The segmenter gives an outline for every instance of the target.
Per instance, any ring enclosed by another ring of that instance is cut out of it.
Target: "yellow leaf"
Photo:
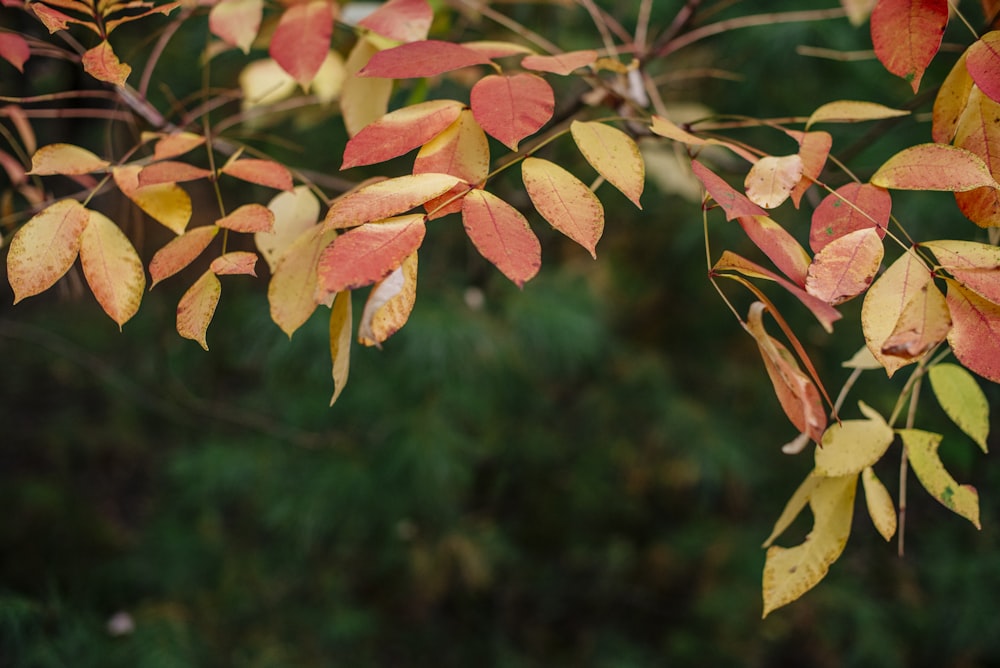
[[[417,271],[417,253],[413,252],[403,261],[402,265],[373,287],[363,310],[358,327],[358,340],[362,345],[379,347],[383,342],[402,327],[408,319],[415,302]]]
[[[797,154],[782,156],[767,156],[757,161],[750,169],[745,179],[744,185],[747,196],[754,203],[764,208],[769,209],[777,207],[787,199],[802,177],[804,167],[802,158]]]
[[[318,305],[314,297],[317,287],[317,267],[320,255],[337,235],[336,231],[322,232],[322,226],[314,224],[299,236],[281,255],[275,264],[268,288],[268,298],[272,320],[290,337],[312,314]]]
[[[397,177],[363,186],[341,197],[334,201],[325,218],[326,229],[340,229],[357,226],[369,222],[387,218],[403,213],[432,199],[448,191],[460,182],[459,178],[448,174],[434,173],[423,173]]]
[[[881,415],[862,402],[859,402],[860,411],[868,418],[864,420],[843,420],[830,426],[822,437],[821,446],[815,450],[815,469],[818,474],[833,477],[859,473],[880,459],[893,440],[893,432]]]
[[[979,156],[965,149],[945,144],[928,143],[908,147],[888,159],[871,177],[870,184],[891,189],[961,192],[981,187],[1000,187],[991,174],[988,167]]]
[[[788,528],[806,506],[817,485],[824,479],[812,471],[799,486],[786,504],[781,514],[775,524],[770,535],[764,542],[762,547],[767,548]]]
[[[53,285],[68,271],[75,261],[81,244],[80,238],[92,213],[76,200],[66,199],[52,204],[34,216],[17,231],[11,240],[7,261],[8,279],[13,290],[15,304],[25,298],[41,293]]]
[[[82,175],[106,170],[110,163],[100,158],[90,151],[74,145],[62,143],[57,143],[41,147],[32,157],[32,170],[27,174],[40,175]]]
[[[329,329],[332,366],[332,376],[334,383],[334,392],[330,402],[331,406],[336,402],[346,384],[349,374],[352,325],[352,314],[351,291],[347,290],[337,294],[332,303]]]
[[[934,141],[941,143],[950,143],[955,135],[958,123],[968,103],[969,97],[973,87],[973,81],[966,66],[966,53],[963,53],[943,82],[934,101],[932,116],[932,137]]]
[[[181,298],[178,304],[176,316],[176,324],[178,333],[183,337],[197,341],[207,352],[208,348],[206,338],[207,329],[214,315],[221,293],[221,284],[218,278],[212,271],[208,270],[202,274]]]
[[[906,252],[899,258],[874,282],[865,295],[861,313],[862,327],[867,346],[875,359],[883,366],[890,377],[900,368],[916,360],[913,358],[906,358],[884,354],[883,349],[884,343],[894,332],[907,304],[923,292],[931,280],[930,269],[912,252]]]
[[[959,485],[945,469],[939,457],[938,450],[942,438],[940,434],[910,429],[899,429],[899,433],[905,446],[907,457],[915,474],[927,491],[942,504],[954,512],[967,519],[980,530],[979,504],[978,494],[975,488],[969,485]]]
[[[563,168],[547,160],[530,157],[522,162],[522,178],[530,199],[542,217],[556,229],[583,246],[596,260],[596,245],[602,235],[604,227],[604,209],[596,195],[582,182]]]
[[[637,145],[629,136],[620,130],[600,122],[573,121],[571,125],[571,133],[579,149],[586,159],[597,172],[629,198],[641,210],[640,198],[644,188],[645,166]]]
[[[910,297],[903,307],[893,331],[882,344],[882,353],[904,361],[911,361],[919,359],[945,339],[952,326],[950,312],[945,297],[933,282],[929,282]]]
[[[885,487],[877,477],[871,467],[866,467],[862,473],[862,480],[865,493],[867,509],[875,527],[885,540],[889,541],[895,533],[897,528],[897,519],[896,510],[891,497]]]
[[[819,478],[810,492],[808,502],[814,517],[813,527],[802,544],[791,548],[772,546],[767,551],[763,577],[763,618],[777,608],[796,600],[824,578],[830,566],[842,553],[850,534],[856,488],[857,474],[831,478]]]
[[[840,100],[822,105],[813,112],[806,124],[806,130],[815,123],[828,122],[845,123],[884,119],[909,115],[910,111],[895,109],[879,104],[865,101],[845,100]]]
[[[269,58],[264,58],[249,63],[240,73],[238,79],[242,94],[242,106],[244,110],[259,106],[265,106],[273,104],[289,97],[295,93],[298,86],[294,78],[290,75],[275,61]]]
[[[393,79],[370,77],[359,77],[355,75],[380,49],[372,43],[368,37],[363,37],[357,41],[349,54],[345,65],[348,75],[344,81],[341,93],[340,108],[349,136],[354,136],[365,126],[386,114],[393,84]]]
[[[933,392],[942,408],[949,417],[960,429],[977,443],[984,453],[987,452],[987,439],[989,431],[989,405],[983,391],[973,376],[963,367],[953,364],[942,363],[932,366],[928,373]]]
[[[320,202],[307,186],[298,186],[291,192],[280,193],[269,202],[268,208],[274,215],[272,230],[265,232],[257,232],[254,237],[255,244],[272,272],[284,251],[305,231],[317,223],[320,213]]]
[[[95,297],[104,310],[120,327],[136,313],[139,307],[146,282],[142,261],[127,237],[115,223],[99,212],[91,211],[89,221],[81,236],[80,258],[85,277]]]
[[[152,218],[178,235],[183,233],[191,217],[193,209],[190,197],[181,187],[174,183],[164,183],[142,187],[139,186],[138,177],[142,167],[135,165],[113,168],[113,177],[121,192]]]

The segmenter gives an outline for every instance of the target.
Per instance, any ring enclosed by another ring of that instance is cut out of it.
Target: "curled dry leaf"
[[[359,321],[358,330],[358,340],[362,345],[380,347],[384,341],[399,330],[407,322],[415,302],[418,259],[416,251],[406,258],[400,266],[372,288]]]

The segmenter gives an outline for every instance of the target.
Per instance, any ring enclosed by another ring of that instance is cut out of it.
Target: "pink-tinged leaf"
[[[313,0],[292,5],[285,9],[270,41],[269,55],[306,90],[325,60],[329,49],[336,6],[328,0]]]
[[[374,54],[363,68],[358,72],[358,76],[397,79],[430,77],[469,66],[491,64],[491,59],[484,54],[455,43],[435,40],[425,40],[400,45]]]
[[[307,186],[299,186],[291,192],[280,193],[269,202],[268,207],[274,217],[273,228],[268,232],[255,233],[254,240],[258,250],[273,273],[281,256],[296,240],[300,235],[317,224],[320,213],[320,202]]]
[[[357,166],[374,164],[400,156],[428,142],[445,130],[456,120],[464,107],[462,103],[451,100],[434,100],[413,105],[391,112],[364,128],[349,140],[344,150],[342,170]]]
[[[145,289],[146,281],[142,260],[127,237],[115,223],[99,212],[91,211],[89,221],[81,236],[80,258],[85,278],[99,304],[103,309],[120,327],[137,312]]]
[[[641,209],[640,198],[644,188],[645,166],[642,156],[634,140],[622,131],[600,122],[573,121],[571,125],[571,133],[578,148],[588,162],[597,172]]]
[[[221,169],[222,173],[245,181],[272,188],[285,191],[291,191],[293,187],[293,178],[287,167],[275,161],[260,159],[238,159],[229,162]]]
[[[481,190],[473,190],[463,198],[462,218],[464,227],[471,241],[483,257],[493,264],[508,278],[520,287],[537,274],[541,264],[541,245],[524,216],[508,203],[491,193]]]
[[[598,54],[596,50],[581,50],[550,56],[529,55],[522,59],[521,64],[524,68],[543,72],[547,72],[559,75],[568,75],[578,69],[592,64],[597,60]]]
[[[800,287],[804,287],[811,259],[806,251],[787,230],[767,216],[742,216],[737,219],[741,226],[750,238],[785,275]]]
[[[948,0],[879,0],[870,16],[871,34],[876,56],[889,72],[903,78],[911,84],[913,92],[917,92],[923,73],[938,51],[948,20]]]
[[[797,154],[783,156],[766,156],[757,161],[751,168],[745,178],[744,185],[748,199],[754,203],[766,209],[775,208],[785,201],[802,178],[804,166],[801,157]]]
[[[389,0],[365,18],[358,22],[358,26],[365,28],[384,37],[402,42],[414,42],[426,39],[433,19],[433,12],[426,0]]]
[[[470,109],[462,111],[457,119],[447,129],[421,148],[414,162],[413,173],[442,173],[458,177],[462,182],[443,194],[424,203],[430,219],[435,219],[461,210],[461,195],[468,191],[472,185],[481,185],[488,176],[490,163],[489,143],[485,133],[476,122]]]
[[[194,180],[211,177],[212,171],[196,167],[187,163],[169,160],[152,164],[142,168],[138,176],[138,184],[139,188],[164,183],[174,183]]]
[[[207,269],[185,293],[179,301],[176,314],[176,329],[181,336],[198,342],[201,347],[207,351],[208,347],[206,339],[207,329],[213,317],[221,295],[221,284],[217,276],[211,271]]]
[[[359,71],[379,49],[364,37],[357,40],[348,57],[345,66],[348,75],[343,84],[340,97],[340,110],[349,136],[353,136],[370,123],[386,114],[394,80],[387,78],[365,77],[357,76]]]
[[[244,233],[266,233],[273,230],[275,217],[273,212],[262,204],[250,203],[239,207],[224,217],[216,221],[216,226]]]
[[[885,119],[910,115],[910,111],[895,109],[879,104],[865,101],[845,100],[840,100],[822,105],[811,114],[805,125],[807,130],[816,123],[851,123]]]
[[[136,164],[113,168],[114,180],[121,192],[155,220],[177,234],[182,234],[191,218],[193,208],[190,197],[181,187],[173,183],[166,183],[139,188],[138,184],[139,174],[142,168]]]
[[[880,237],[884,238],[891,211],[891,196],[887,190],[868,184],[849,183],[839,188],[833,193],[827,195],[813,213],[810,234],[810,246],[813,251],[818,253],[829,243],[847,234],[861,229],[876,228]]]
[[[60,30],[67,30],[70,23],[82,25],[86,27],[96,34],[100,35],[100,32],[95,24],[89,20],[80,20],[52,8],[40,2],[31,2],[30,8],[43,24],[50,33],[54,33]]]
[[[256,271],[255,269],[258,258],[257,254],[249,251],[234,251],[222,255],[216,258],[211,262],[209,270],[218,275],[248,275],[256,277]]]
[[[948,280],[947,301],[954,325],[948,335],[948,341],[958,360],[971,371],[993,382],[1000,383],[1000,305],[986,300],[954,281]]]
[[[336,294],[332,304],[329,327],[330,345],[334,391],[330,402],[331,406],[336,402],[346,384],[349,375],[350,361],[350,351],[352,336],[352,307],[350,290]]]
[[[163,160],[168,159],[182,155],[193,149],[203,145],[206,139],[203,135],[187,132],[176,132],[178,133],[169,134],[158,140],[154,146],[154,159],[159,160]]]
[[[721,257],[712,268],[711,274],[715,275],[724,272],[734,272],[750,278],[761,278],[775,282],[794,296],[805,306],[810,310],[827,332],[832,332],[834,322],[843,317],[834,307],[812,295],[793,283],[775,273],[760,266],[745,258],[729,251],[724,251]]]
[[[969,95],[966,106],[956,127],[953,140],[955,145],[970,151],[982,158],[994,176],[1000,173],[1000,128],[996,122],[1000,115],[1000,105],[986,96],[977,88],[973,88]],[[964,192],[955,192],[956,202],[964,215],[981,227],[1000,226],[1000,190],[994,187],[983,187]]]
[[[26,40],[20,35],[16,33],[0,32],[0,57],[13,65],[19,72],[24,73],[24,64],[30,56],[30,49]]]
[[[87,51],[82,55],[82,63],[85,71],[98,80],[119,86],[123,86],[131,71],[131,66],[121,63],[111,47],[110,43],[105,40]]]
[[[750,308],[746,328],[757,342],[768,374],[783,410],[793,425],[802,433],[807,434],[809,438],[817,442],[821,441],[827,422],[820,394],[812,380],[800,369],[793,355],[779,342],[767,333],[763,323],[763,312],[767,309],[762,302],[754,302]]]
[[[872,227],[851,232],[825,245],[823,249],[816,254],[809,268],[805,287],[807,292],[832,305],[837,305],[855,297],[865,291],[874,279],[884,255],[884,247],[877,230]]]
[[[967,52],[962,54],[942,83],[934,102],[932,116],[932,137],[935,142],[942,143],[950,143],[954,136],[959,121],[966,107],[971,92],[973,88],[973,81],[966,66]]]
[[[426,229],[423,214],[412,214],[376,223],[367,224],[350,230],[340,235],[321,252],[318,268],[319,282],[317,294],[323,296],[372,284],[383,279],[402,264],[403,260],[417,249],[423,241]]]
[[[945,339],[952,326],[952,321],[945,297],[933,282],[928,282],[912,296],[903,308],[895,327],[882,345],[882,354],[906,360],[917,360]]]
[[[32,168],[29,174],[38,175],[80,175],[105,171],[111,163],[100,158],[90,151],[74,145],[59,143],[42,146],[32,157]]]
[[[929,143],[912,146],[897,153],[882,165],[870,179],[871,184],[884,188],[908,190],[965,191],[981,187],[999,187],[982,158],[967,150],[946,144]]]
[[[603,233],[604,225],[604,209],[596,195],[583,183],[569,172],[556,164],[546,160],[530,157],[522,162],[522,179],[532,203],[545,220],[556,229],[585,248],[596,260],[596,245]]]
[[[664,117],[653,115],[650,128],[653,133],[691,146],[712,145],[721,146],[735,153],[752,164],[757,161],[758,156],[735,144],[712,138],[703,138],[689,132]]]
[[[381,347],[381,343],[399,330],[407,321],[415,303],[417,274],[417,254],[415,251],[403,261],[402,265],[373,287],[366,302],[358,326],[358,340],[361,345]]]
[[[272,320],[290,337],[300,326],[306,322],[318,306],[315,298],[318,280],[317,270],[321,252],[333,242],[337,234],[334,229],[323,233],[321,225],[312,225],[295,240],[279,258],[274,268],[268,287],[268,298]]]
[[[727,182],[696,160],[692,160],[692,170],[714,201],[722,208],[728,221],[743,216],[767,216],[767,212],[759,206],[751,201],[747,197],[730,186]]]
[[[106,11],[105,16],[110,16],[118,13],[120,17],[104,21],[105,33],[109,35],[120,25],[138,20],[157,14],[168,15],[182,4],[178,1],[155,5],[151,2],[146,2],[139,0],[133,0],[119,5],[113,5]],[[146,9],[135,14],[124,15],[120,13],[125,10],[142,8]]]
[[[941,240],[921,243],[921,247],[930,248],[943,269],[949,272],[959,283],[991,302],[1000,304],[1000,247],[975,242],[956,240]]]
[[[900,368],[916,360],[912,358],[888,354],[882,351],[885,343],[896,331],[901,317],[911,301],[926,299],[927,286],[932,281],[930,269],[912,252],[906,252],[891,265],[872,285],[868,290],[863,303],[861,316],[863,333],[869,350],[874,358],[883,366],[890,377]]]
[[[797,133],[792,134],[798,141],[800,146],[799,153],[803,166],[802,177],[792,190],[790,196],[795,207],[799,208],[801,199],[806,192],[820,176],[825,166],[832,144],[832,136],[825,132],[815,132]]]
[[[248,54],[260,28],[263,9],[263,0],[221,0],[213,6],[209,14],[209,28],[212,34],[218,37],[228,44],[239,49]]]
[[[986,96],[995,101],[1000,102],[1000,31],[991,31],[972,44],[966,52],[966,68],[973,81]]]
[[[326,229],[339,229],[356,226],[370,221],[384,219],[410,210],[448,191],[460,182],[459,178],[448,174],[426,173],[392,178],[359,188],[334,201],[325,219]]]
[[[212,225],[194,228],[173,239],[154,254],[149,266],[149,270],[152,281],[150,290],[159,282],[179,272],[191,264],[208,246],[218,233],[219,227]]]
[[[68,271],[75,261],[79,251],[81,234],[87,225],[91,212],[75,200],[66,199],[56,202],[35,215],[16,232],[11,240],[7,260],[8,280],[13,290],[15,304],[27,297],[41,293],[53,285]]]
[[[539,76],[525,73],[510,75],[489,75],[478,81],[470,91],[470,104],[474,118],[485,132],[516,152],[519,141],[539,131],[551,118],[554,108],[554,96],[551,86]]]

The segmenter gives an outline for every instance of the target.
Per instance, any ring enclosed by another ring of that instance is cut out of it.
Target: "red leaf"
[[[977,88],[973,88],[970,92],[967,102],[954,133],[954,144],[972,152],[981,157],[993,174],[1000,174],[1000,128],[995,121],[1000,115],[1000,105],[985,95]],[[955,193],[956,202],[964,215],[982,228],[1000,224],[1000,191],[994,187],[984,187]]]
[[[27,42],[21,35],[14,33],[0,32],[0,57],[7,61],[23,74],[24,70],[24,64],[30,56],[30,49]]]
[[[258,159],[239,159],[228,162],[222,169],[222,173],[256,184],[285,191],[291,191],[293,187],[293,181],[291,173],[284,165],[270,160]]]
[[[248,53],[259,31],[262,18],[263,0],[221,0],[213,6],[209,14],[209,27],[211,32],[228,44],[241,49],[244,53]]]
[[[206,178],[212,175],[211,171],[193,166],[187,163],[169,160],[152,164],[144,167],[138,176],[138,186],[142,187],[164,183],[175,183]]]
[[[747,197],[730,186],[727,182],[696,160],[692,160],[692,170],[697,178],[701,181],[710,196],[724,211],[728,221],[742,216],[767,216],[767,212],[756,204],[750,201]]]
[[[888,71],[907,80],[916,94],[925,70],[938,51],[948,20],[948,0],[879,0],[870,16],[871,34],[876,55]]]
[[[546,160],[530,157],[522,162],[522,178],[530,199],[540,214],[555,228],[584,247],[596,260],[596,245],[602,235],[604,227],[604,209],[596,195],[583,183],[570,173],[556,164]]]
[[[420,78],[433,76],[472,65],[491,64],[490,58],[476,51],[454,43],[434,40],[425,40],[405,44],[376,53],[372,56],[367,65],[358,72],[358,76],[389,78]]]
[[[374,164],[400,156],[426,143],[442,132],[457,119],[464,106],[461,102],[450,100],[434,100],[413,105],[391,112],[364,128],[347,142],[341,170],[357,166]]]
[[[827,244],[818,252],[809,268],[806,284],[806,291],[832,305],[840,304],[864,292],[874,279],[884,255],[884,250],[881,238],[876,229],[868,228],[851,232]]]
[[[159,282],[175,274],[190,265],[208,246],[218,233],[219,227],[212,225],[193,228],[172,240],[155,253],[149,265],[149,270],[152,280],[151,289]]]
[[[327,0],[313,0],[311,1],[292,5],[285,10],[271,39],[269,53],[274,60],[305,89],[315,77],[329,52],[333,21],[335,17],[335,6]]]
[[[488,75],[474,85],[470,94],[472,113],[484,131],[515,151],[520,140],[536,132],[551,119],[554,108],[554,97],[552,89],[544,79],[532,74],[521,73],[513,75]]]
[[[989,301],[1000,304],[1000,247],[976,242],[956,240],[925,241],[921,246],[931,249],[943,269],[947,270],[963,287],[970,289]]]
[[[457,120],[443,132],[421,148],[414,162],[413,173],[442,173],[458,177],[462,181],[447,192],[426,202],[425,206],[431,220],[461,210],[462,202],[459,196],[471,189],[469,184],[478,185],[485,181],[489,173],[490,159],[489,143],[485,134],[473,117],[470,109],[462,110]]]
[[[970,151],[946,144],[929,143],[917,145],[904,149],[887,160],[870,179],[871,184],[884,188],[912,190],[965,191],[980,187],[999,187],[982,159]]]
[[[366,286],[381,280],[402,264],[403,260],[417,249],[422,243],[426,228],[423,215],[413,214],[380,222],[365,224],[338,236],[321,254],[318,267],[319,289],[329,295],[344,290]]]
[[[1000,102],[1000,31],[993,31],[984,35],[970,46],[966,54],[965,62],[969,75],[984,94],[994,101]]]
[[[838,188],[834,193],[828,194],[812,214],[810,236],[810,248],[817,253],[829,243],[851,232],[861,229],[876,227],[880,237],[884,237],[891,212],[891,196],[887,190],[868,184],[851,183]]]
[[[236,251],[224,254],[214,259],[210,265],[210,270],[217,275],[248,275],[256,277],[255,267],[258,257],[255,253],[246,251]]]
[[[821,174],[832,146],[832,138],[829,133],[820,131],[801,133],[791,133],[798,141],[800,146],[799,153],[803,166],[802,178],[792,191],[790,196],[795,207],[799,208],[802,197],[808,189]]]
[[[86,51],[82,57],[82,63],[85,71],[98,80],[116,85],[123,86],[131,71],[131,66],[120,62],[108,41],[104,40],[94,47]]]
[[[473,244],[482,255],[519,287],[536,275],[541,265],[541,250],[540,243],[523,216],[512,206],[495,195],[482,190],[474,190],[467,194],[463,200],[462,217],[465,230]]]
[[[445,174],[430,173],[398,177],[385,180],[359,188],[334,201],[325,219],[325,229],[338,229],[360,225],[367,222],[386,218],[402,213],[422,204],[446,192],[460,182],[459,178]]]
[[[521,61],[522,67],[537,71],[548,72],[560,75],[568,75],[577,69],[592,64],[597,60],[598,54],[596,50],[582,50],[549,56],[539,56],[535,55],[527,56]]]
[[[948,335],[948,340],[958,360],[970,370],[994,382],[1000,383],[1000,305],[987,301],[975,293],[962,287],[956,282],[948,280],[947,300],[953,323],[953,327]]]
[[[807,273],[810,263],[810,256],[787,230],[767,216],[742,216],[737,219],[741,226],[750,238],[784,274],[800,287],[805,287]]]
[[[224,217],[216,221],[216,225],[220,227],[246,233],[271,232],[274,225],[275,215],[268,207],[255,203],[250,203],[239,207]]]
[[[365,18],[358,22],[358,26],[366,28],[382,36],[402,42],[413,42],[425,39],[429,31],[433,18],[433,12],[426,0],[389,0]]]

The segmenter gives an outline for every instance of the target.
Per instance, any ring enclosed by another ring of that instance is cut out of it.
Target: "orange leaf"
[[[972,79],[982,92],[992,100],[1000,102],[1000,31],[991,31],[972,44],[966,52],[966,67]]]
[[[192,204],[189,196],[181,187],[173,183],[164,183],[140,188],[138,184],[139,174],[142,168],[137,165],[128,165],[123,167],[114,167],[113,172],[114,180],[120,191],[152,218],[177,234],[184,232],[192,214]]]
[[[260,29],[263,9],[263,0],[221,0],[213,6],[209,14],[209,27],[211,32],[228,44],[238,48],[247,55]]]
[[[372,288],[360,318],[358,329],[358,340],[362,345],[380,347],[381,343],[399,330],[407,321],[414,305],[416,296],[417,264],[417,252],[408,256],[398,268]]]
[[[99,212],[91,211],[89,221],[81,236],[80,257],[84,275],[95,297],[103,309],[120,327],[137,312],[145,288],[146,280],[142,262],[130,241],[115,223]]]
[[[489,75],[479,80],[470,91],[470,104],[474,118],[485,132],[513,150],[517,150],[519,141],[541,129],[551,119],[554,108],[554,95],[551,87],[545,80],[534,74],[521,73],[512,75]]]
[[[892,331],[882,345],[882,354],[908,361],[916,361],[939,343],[944,340],[951,328],[952,322],[948,306],[945,297],[932,282],[928,282],[906,302]]]
[[[250,203],[239,207],[224,217],[216,221],[216,225],[220,227],[246,233],[269,232],[273,229],[275,217],[274,213],[268,208],[260,204]]]
[[[447,174],[427,173],[392,178],[359,188],[334,201],[325,219],[326,229],[338,229],[360,225],[367,222],[387,218],[410,210],[446,192],[460,182],[459,178]]]
[[[256,277],[256,273],[255,268],[258,257],[255,253],[246,251],[234,251],[222,255],[214,259],[210,265],[210,270],[217,275],[248,275]]]
[[[722,207],[728,221],[743,216],[767,216],[767,212],[759,206],[751,201],[747,197],[730,186],[727,182],[696,160],[692,160],[692,170],[697,178],[701,181],[707,192],[718,205]]]
[[[16,33],[0,32],[0,57],[7,61],[23,74],[24,70],[24,64],[30,56],[30,49],[26,40],[20,35]]]
[[[187,267],[192,262],[205,250],[218,233],[219,227],[212,225],[193,228],[172,240],[155,253],[149,265],[149,269],[152,280],[151,289],[159,282],[173,275]]]
[[[948,143],[952,141],[960,118],[965,110],[973,85],[973,80],[966,67],[967,52],[962,54],[943,82],[934,101],[932,116],[932,137],[935,142],[942,143]]]
[[[340,108],[348,135],[353,136],[366,126],[386,114],[394,80],[386,78],[366,77],[357,76],[359,71],[379,49],[366,38],[360,38],[352,48],[344,65],[348,75],[343,84],[340,97]]]
[[[887,190],[868,184],[848,183],[825,197],[812,214],[810,237],[810,246],[814,252],[819,252],[829,243],[853,231],[875,227],[878,231],[880,238],[884,237],[891,212],[891,196]]]
[[[32,168],[29,174],[40,175],[80,175],[95,172],[105,171],[110,164],[93,153],[78,146],[62,143],[56,143],[39,148],[32,157]]]
[[[95,24],[90,20],[82,20],[74,18],[64,13],[49,7],[41,2],[32,2],[29,6],[31,10],[39,19],[50,33],[54,33],[60,30],[67,30],[70,23],[82,25],[86,27],[96,34],[100,35],[100,32]]]
[[[85,71],[98,80],[116,85],[123,86],[131,71],[131,66],[121,63],[107,40],[103,40],[96,46],[86,51],[82,57],[82,63]]]
[[[941,266],[946,270],[964,287],[972,290],[989,301],[1000,304],[1000,248],[992,245],[960,240],[940,240],[921,243],[921,246],[931,249]]]
[[[342,170],[357,166],[374,164],[400,156],[428,142],[445,130],[456,120],[464,107],[462,103],[452,100],[433,100],[402,108],[387,114],[364,128],[348,141],[344,151]]]
[[[965,289],[955,281],[948,280],[947,302],[954,325],[948,335],[948,341],[957,358],[965,367],[983,377],[1000,384],[1000,305],[986,300],[970,290]]]
[[[473,117],[471,110],[465,109],[447,129],[421,148],[414,162],[413,173],[443,173],[458,177],[462,181],[447,192],[426,202],[425,206],[431,220],[461,210],[461,198],[455,197],[469,190],[469,184],[481,184],[488,177],[490,161],[489,143],[485,134]]]
[[[805,287],[807,292],[835,306],[864,292],[874,279],[884,254],[883,244],[877,230],[872,227],[851,232],[827,244],[816,254],[809,269]]]
[[[529,55],[522,59],[521,64],[526,69],[563,75],[568,75],[577,69],[590,65],[597,60],[598,54],[596,50],[583,50],[548,56]]]
[[[628,135],[614,127],[598,122],[573,121],[571,125],[571,133],[578,148],[588,162],[597,172],[641,209],[640,198],[644,188],[645,166],[637,145]]]
[[[41,293],[53,285],[68,271],[75,261],[81,244],[81,236],[92,212],[75,200],[67,199],[58,201],[36,214],[15,233],[10,243],[7,260],[8,280],[13,290],[15,304],[27,297]]]
[[[317,307],[316,295],[318,279],[317,270],[321,252],[333,242],[337,234],[334,229],[324,233],[321,225],[313,225],[300,235],[279,258],[274,268],[268,287],[268,298],[272,320],[290,337],[310,317]]]
[[[282,15],[271,39],[269,49],[270,56],[306,90],[325,60],[330,48],[330,41],[336,6],[328,0],[312,0],[287,7]]]
[[[303,232],[317,224],[320,212],[320,202],[307,186],[298,186],[291,192],[278,193],[269,203],[268,208],[274,216],[273,228],[268,232],[255,233],[254,240],[258,250],[273,272],[282,254]]]
[[[433,40],[425,40],[405,44],[375,53],[364,67],[358,72],[358,76],[396,79],[429,77],[473,65],[491,64],[490,57],[456,43]]]
[[[800,145],[799,152],[803,167],[802,177],[791,192],[790,196],[795,207],[799,208],[802,197],[808,189],[821,174],[826,163],[832,144],[832,138],[830,134],[825,132],[814,132],[800,133],[790,133],[796,138]]]
[[[1000,115],[1000,105],[985,95],[977,88],[973,88],[954,134],[954,145],[971,151],[983,159],[993,175],[1000,174],[1000,129],[995,121]],[[955,192],[956,202],[964,215],[982,227],[995,226],[1000,225],[1000,191],[994,187],[983,187],[964,192]]]
[[[970,151],[945,144],[930,143],[917,145],[907,148],[894,155],[879,168],[869,181],[874,185],[885,188],[911,190],[965,191],[980,187],[1000,187],[981,158]]]
[[[318,264],[319,290],[326,295],[369,285],[383,279],[402,264],[403,260],[417,249],[423,241],[426,229],[423,214],[411,214],[380,222],[363,225],[340,235],[322,251]]]
[[[179,334],[183,337],[197,341],[207,352],[208,348],[206,339],[207,329],[213,317],[221,295],[221,284],[218,278],[212,271],[208,270],[202,274],[199,278],[184,294],[179,301],[176,314],[176,327]]]
[[[481,190],[473,190],[463,198],[462,219],[467,235],[483,257],[493,264],[508,278],[520,287],[537,273],[541,264],[541,245],[525,218],[514,207],[491,193]]]
[[[863,303],[861,316],[863,333],[869,350],[876,360],[883,366],[890,377],[900,368],[914,361],[913,359],[890,355],[883,352],[884,343],[897,331],[900,320],[909,303],[915,299],[926,299],[927,286],[931,281],[931,272],[913,252],[907,252],[895,261],[869,288]]]
[[[165,136],[157,142],[154,147],[154,158],[157,160],[163,160],[179,156],[205,143],[205,138],[203,135],[187,132],[178,132]]]
[[[334,383],[334,392],[330,402],[331,406],[335,403],[346,384],[349,375],[352,322],[352,307],[350,290],[336,294],[332,304],[329,327],[330,344],[332,367],[332,376]]]
[[[291,191],[293,187],[292,176],[288,168],[281,164],[270,160],[258,159],[237,159],[229,162],[221,169],[222,173],[245,181],[280,190]]]
[[[907,80],[916,94],[925,70],[938,51],[948,20],[948,0],[879,0],[870,16],[871,34],[876,55],[888,71]]]
[[[787,277],[800,287],[805,287],[807,272],[810,265],[810,258],[808,254],[791,234],[775,221],[766,216],[742,216],[737,219],[741,226],[750,238]]]
[[[211,171],[193,166],[187,163],[167,160],[146,166],[138,173],[138,187],[143,187],[165,183],[175,183],[206,178],[212,175]]]
[[[584,247],[596,260],[596,245],[602,235],[604,227],[604,210],[599,200],[587,186],[563,168],[547,160],[530,157],[522,162],[522,178],[528,194],[538,212],[555,228]]]
[[[413,42],[425,39],[429,31],[433,18],[433,12],[426,0],[390,0],[380,6],[357,24],[382,36],[402,42]]]
[[[757,161],[751,168],[745,178],[744,185],[748,199],[766,209],[775,208],[785,201],[802,178],[804,165],[801,157],[797,154],[783,156],[766,156]]]

